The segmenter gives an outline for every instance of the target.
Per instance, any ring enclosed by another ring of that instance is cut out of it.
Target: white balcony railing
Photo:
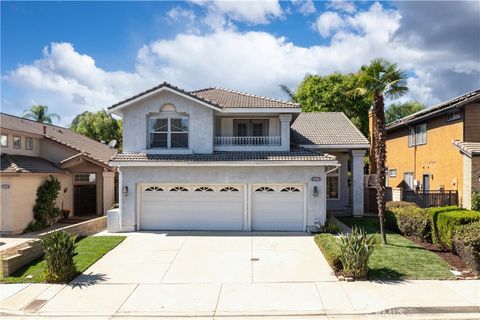
[[[244,136],[240,137],[236,136],[234,137],[214,137],[214,145],[217,146],[281,146],[281,136]]]

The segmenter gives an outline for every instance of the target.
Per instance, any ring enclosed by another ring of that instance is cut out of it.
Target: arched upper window
[[[164,104],[160,109],[160,112],[177,112],[176,107],[172,104],[166,103],[168,104]]]
[[[150,186],[152,187],[148,187],[143,191],[154,192],[158,192],[163,191],[165,190],[161,188],[156,186]]]
[[[213,192],[213,189],[209,187],[199,187],[195,189],[195,191],[200,192]]]
[[[183,191],[187,191],[189,190],[185,187],[179,186],[175,187],[174,187],[169,190],[172,191],[176,191],[178,192]]]
[[[255,192],[273,192],[274,190],[273,188],[269,187],[260,187],[256,189]]]
[[[239,192],[239,190],[237,188],[233,187],[225,187],[221,189],[220,188],[220,192]]]
[[[298,188],[294,187],[286,187],[282,189],[281,192],[300,192],[300,190]]]

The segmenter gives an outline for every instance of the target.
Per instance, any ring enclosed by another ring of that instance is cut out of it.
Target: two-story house
[[[57,202],[57,206],[71,211],[70,215],[81,216],[103,215],[115,201],[115,175],[116,169],[108,164],[109,159],[115,154],[116,150],[84,136],[62,127],[37,122],[2,113],[0,113],[0,124],[1,134],[0,139],[1,161],[0,178],[1,182],[0,233],[5,234],[20,234],[33,218],[33,208],[35,204],[37,188],[51,175],[59,179],[61,188]]]
[[[145,230],[242,230],[305,231],[311,226],[325,224],[328,196],[334,209],[350,211],[357,215],[363,214],[363,157],[369,143],[342,113],[333,113],[326,117],[316,113],[302,114],[300,104],[219,88],[211,88],[188,92],[164,82],[158,86],[111,106],[109,111],[123,117],[123,153],[117,154],[110,162],[120,171],[120,223],[122,231]]]
[[[387,125],[387,165],[388,169],[387,182],[389,187],[401,187],[418,191],[439,190],[458,190],[459,204],[470,209],[470,199],[472,192],[480,191],[480,178],[478,154],[480,147],[480,89],[468,93],[406,117]]]

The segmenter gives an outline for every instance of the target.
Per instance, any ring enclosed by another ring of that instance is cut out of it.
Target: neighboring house
[[[441,190],[458,190],[460,204],[468,208],[470,207],[470,199],[472,191],[479,191],[478,184],[480,177],[478,170],[478,145],[480,141],[480,90],[475,90],[466,94],[411,115],[387,125],[387,165],[388,169],[387,182],[390,187],[401,187],[418,191]]]
[[[116,150],[109,148],[105,145],[65,128],[33,121],[6,114],[0,112],[1,146],[1,168],[0,172],[1,184],[1,222],[1,234],[17,234],[22,232],[29,222],[33,220],[33,214],[32,210],[36,199],[36,189],[51,175],[57,177],[61,183],[61,189],[57,203],[60,208],[69,209],[73,215],[80,216],[103,215],[112,205],[115,201],[115,173],[116,169],[108,164],[109,159],[116,154]]]
[[[112,159],[111,164],[118,167],[120,175],[120,223],[122,231],[145,230],[248,230],[304,231],[311,226],[324,224],[327,210],[327,180],[331,197],[338,196],[341,210],[348,209],[358,215],[363,215],[363,158],[368,142],[342,114],[301,114],[300,104],[262,97],[220,88],[211,88],[190,92],[165,83],[111,106],[109,111],[123,117],[123,151]],[[359,189],[352,194],[353,201],[345,194],[348,168],[346,156],[353,148],[353,189]],[[337,151],[341,159],[324,151]],[[338,128],[331,132],[330,126]]]

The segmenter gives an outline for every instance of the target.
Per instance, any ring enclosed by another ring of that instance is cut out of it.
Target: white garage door
[[[243,196],[244,192],[242,186],[235,186],[201,185],[197,186],[175,185],[151,185],[142,187],[141,211],[140,216],[140,228],[143,230],[243,230]]]
[[[303,215],[304,211],[304,186],[300,185],[290,185],[276,186],[262,185],[260,186],[252,186],[252,230],[273,231],[304,231]]]

